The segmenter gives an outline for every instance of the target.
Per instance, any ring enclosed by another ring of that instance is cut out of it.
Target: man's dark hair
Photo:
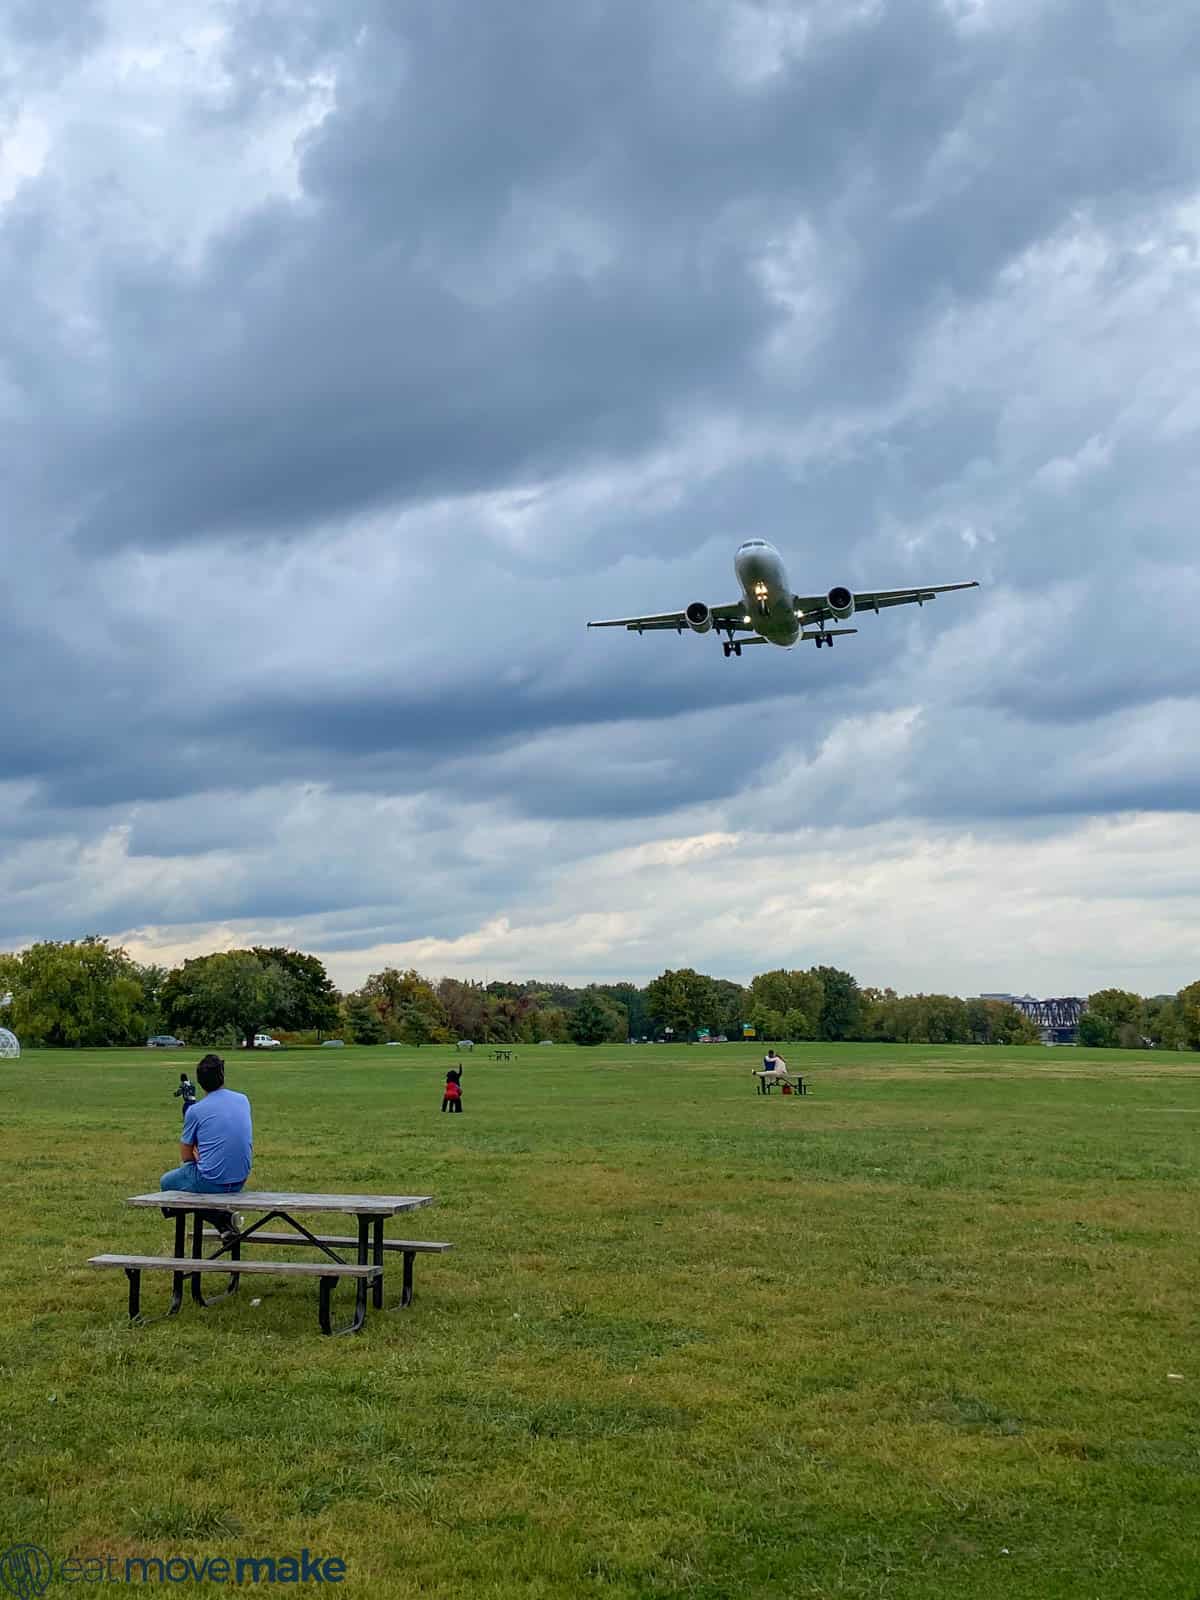
[[[197,1065],[197,1079],[205,1092],[209,1093],[223,1086],[225,1062],[215,1054],[208,1054]]]

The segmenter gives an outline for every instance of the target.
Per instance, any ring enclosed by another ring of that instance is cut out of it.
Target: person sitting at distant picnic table
[[[786,1061],[775,1052],[773,1048],[768,1050],[763,1059],[762,1071],[774,1072],[787,1076],[788,1070]]]
[[[250,1103],[245,1094],[224,1087],[224,1060],[212,1053],[199,1062],[196,1076],[205,1098],[186,1106],[180,1145],[181,1165],[161,1176],[160,1190],[205,1194],[225,1194],[243,1191],[252,1166],[252,1121]],[[226,1246],[236,1241],[242,1220],[239,1214],[220,1210],[201,1214],[216,1225]]]

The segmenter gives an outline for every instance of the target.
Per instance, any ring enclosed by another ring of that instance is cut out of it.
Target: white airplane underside
[[[858,632],[857,628],[829,626],[847,621],[858,612],[878,612],[884,608],[933,600],[938,594],[979,587],[975,581],[920,588],[855,592],[838,585],[823,595],[803,597],[792,592],[780,553],[765,540],[751,539],[740,545],[733,562],[741,593],[738,601],[713,607],[695,600],[682,611],[590,622],[588,627],[622,627],[631,632],[662,631],[713,633],[723,638],[723,654],[740,656],[744,644],[770,643],[786,649],[806,640],[832,647],[835,637]]]

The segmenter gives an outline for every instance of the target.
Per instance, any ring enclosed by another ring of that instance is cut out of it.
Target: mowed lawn
[[[131,1330],[122,1275],[83,1266],[96,1251],[169,1251],[170,1223],[122,1205],[176,1161],[179,1113],[170,1091],[198,1052],[33,1052],[0,1067],[3,1308],[0,1312],[0,1550],[28,1539],[56,1556],[316,1554],[346,1559],[345,1591],[368,1596],[842,1596],[1195,1600],[1200,1588],[1200,1322],[1197,1316],[1200,1136],[1200,1058],[1178,1054],[873,1046],[791,1047],[788,1059],[813,1075],[813,1096],[754,1095],[755,1048],[737,1047],[524,1048],[510,1065],[466,1056],[464,1116],[438,1113],[447,1048],[301,1051],[229,1061],[229,1080],[254,1101],[257,1188],[433,1193],[437,1204],[390,1229],[455,1243],[450,1255],[418,1259],[414,1307],[372,1315],[359,1338],[321,1338],[314,1285],[246,1278],[236,1299]],[[170,1279],[154,1276],[143,1289],[147,1311],[165,1310]]]

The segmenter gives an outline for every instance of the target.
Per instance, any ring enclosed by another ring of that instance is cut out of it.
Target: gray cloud
[[[463,935],[522,907],[558,905],[564,880],[645,918],[634,880],[592,884],[585,862],[676,835],[903,826],[914,847],[947,829],[1078,832],[1088,817],[1200,811],[1191,743],[1200,652],[1193,638],[1198,210],[1196,20],[1176,7],[878,5],[653,4],[396,7],[257,4],[203,15],[140,74],[116,70],[150,40],[150,14],[112,5],[15,11],[3,23],[11,60],[29,63],[20,127],[42,170],[0,187],[0,462],[10,499],[0,834],[11,847],[0,941],[96,925],[192,929],[266,921],[342,951]],[[584,635],[588,617],[732,598],[731,548],[751,530],[780,544],[801,590],[983,578],[983,591],[875,619],[836,651],[723,661],[712,640]]]

